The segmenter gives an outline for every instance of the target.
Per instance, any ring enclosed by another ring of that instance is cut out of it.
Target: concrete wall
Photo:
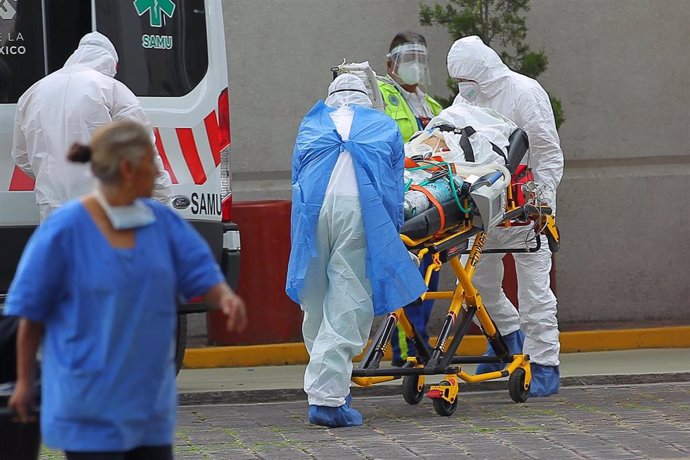
[[[290,164],[297,129],[302,117],[317,100],[325,97],[332,76],[330,68],[341,63],[344,57],[351,62],[369,60],[376,73],[385,74],[385,58],[390,41],[399,30],[418,30],[418,2],[405,0],[382,1],[360,0],[347,1],[327,0],[234,0],[223,2],[230,64],[229,68],[233,139],[233,191],[236,200],[252,200],[266,198],[289,198]],[[432,50],[431,61],[432,92],[445,93],[445,57],[452,41],[443,29],[428,29],[423,32]]]
[[[540,81],[562,99],[567,120],[560,132],[567,161],[564,178],[559,190],[559,222],[564,240],[558,259],[558,292],[561,321],[632,319],[690,319],[690,287],[687,281],[690,270],[690,243],[688,239],[690,199],[684,191],[690,174],[690,133],[687,126],[690,121],[690,2],[683,0],[658,1],[650,0],[588,0],[576,2],[535,0],[529,18],[529,40],[535,48],[543,48],[550,59],[550,69]]]
[[[549,69],[539,81],[562,100],[567,120],[560,132],[567,166],[559,191],[559,225],[564,239],[557,257],[559,312],[561,323],[622,320],[665,320],[690,321],[690,247],[688,215],[690,198],[685,191],[690,173],[690,52],[690,0],[533,0],[528,18],[528,43],[535,49],[545,49],[550,61]],[[346,58],[352,61],[369,60],[377,72],[384,73],[386,48],[397,30],[418,30],[426,36],[431,52],[431,93],[445,95],[445,56],[451,41],[444,29],[418,26],[418,0],[224,0],[232,111],[234,187],[235,200],[289,198],[289,164],[297,126],[305,111],[324,95],[331,77],[329,68]]]

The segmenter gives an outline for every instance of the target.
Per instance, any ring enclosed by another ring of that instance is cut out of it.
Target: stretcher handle
[[[535,238],[535,246],[526,248],[516,248],[494,249],[486,249],[482,251],[482,254],[495,254],[518,253],[533,253],[538,251],[541,247],[541,240],[540,235],[537,235],[537,238]],[[472,251],[470,249],[459,252],[460,255],[468,254]]]

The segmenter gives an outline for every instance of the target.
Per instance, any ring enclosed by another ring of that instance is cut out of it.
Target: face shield
[[[368,95],[366,86],[362,80],[354,74],[346,73],[338,76],[330,85],[328,91],[328,96],[325,102],[329,107],[339,107],[345,105],[357,105],[367,107],[372,107],[372,102]]]
[[[426,46],[420,43],[405,43],[395,47],[388,55],[389,60],[393,74],[403,83],[407,85],[415,85],[417,84],[428,85],[430,82],[428,67],[427,50]]]

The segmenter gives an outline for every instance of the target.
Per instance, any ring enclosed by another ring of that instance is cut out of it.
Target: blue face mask
[[[100,189],[96,189],[94,195],[97,201],[104,210],[112,225],[117,230],[131,229],[150,225],[156,221],[155,215],[152,209],[141,200],[137,199],[133,204],[124,206],[111,206],[105,198]]]

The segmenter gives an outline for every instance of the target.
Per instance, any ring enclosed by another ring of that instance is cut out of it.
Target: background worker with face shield
[[[427,57],[426,40],[421,34],[409,31],[396,34],[390,45],[387,60],[388,78],[380,78],[379,85],[384,102],[385,112],[395,120],[402,134],[404,142],[408,142],[414,133],[425,128],[430,120],[441,112],[442,108],[440,104],[421,90],[420,85],[430,84]],[[426,329],[433,305],[433,300],[426,300],[422,305],[409,307],[405,310],[408,317],[425,340],[429,339]],[[393,358],[392,364],[400,367],[409,356],[416,356],[412,342],[405,339],[404,331],[398,329],[392,339]],[[439,272],[433,272],[429,285],[429,290],[434,291],[438,288]],[[421,262],[420,271],[423,275],[431,261],[431,256],[426,256]]]
[[[109,122],[120,120],[132,120],[149,127],[149,122],[135,95],[122,83],[114,79],[118,60],[117,52],[108,38],[97,32],[91,32],[82,38],[77,49],[68,59],[63,67],[40,80],[29,88],[18,100],[15,122],[12,156],[17,166],[36,181],[35,188],[37,202],[43,221],[52,210],[59,207],[66,201],[89,193],[94,185],[93,175],[87,165],[68,163],[66,156],[69,147],[76,142],[86,144],[95,130]],[[156,151],[155,162],[158,172],[155,183],[154,198],[166,203],[169,197],[171,181]],[[152,144],[156,141],[151,130]]]
[[[303,336],[310,358],[305,372],[304,387],[309,403],[309,423],[333,427],[362,425],[362,415],[350,406],[349,387],[353,358],[362,351],[370,332],[373,316],[388,313],[415,300],[425,291],[426,287],[399,236],[403,221],[403,144],[399,130],[389,117],[373,109],[363,82],[353,74],[342,74],[331,83],[325,103],[320,100],[305,116],[300,126],[293,155],[292,174],[292,219],[291,250],[285,291],[303,309]]]
[[[460,97],[475,105],[494,109],[511,119],[528,134],[530,148],[528,158],[533,172],[537,199],[556,210],[556,189],[563,174],[563,156],[548,95],[537,81],[512,71],[503,63],[497,53],[483,43],[479,37],[471,36],[458,40],[452,45],[447,58],[448,74],[459,83]],[[518,285],[519,314],[501,288],[503,275],[502,254],[483,254],[473,279],[491,316],[507,343],[511,353],[528,353],[532,363],[532,378],[530,392],[531,396],[545,396],[559,392],[559,335],[557,319],[557,300],[550,288],[551,255],[545,236],[541,235],[541,249],[535,253],[514,253]],[[488,234],[485,248],[523,248],[534,235],[531,225],[505,228],[497,228]],[[482,364],[476,372],[481,373],[497,370],[502,365]],[[490,346],[487,353],[494,354]]]

